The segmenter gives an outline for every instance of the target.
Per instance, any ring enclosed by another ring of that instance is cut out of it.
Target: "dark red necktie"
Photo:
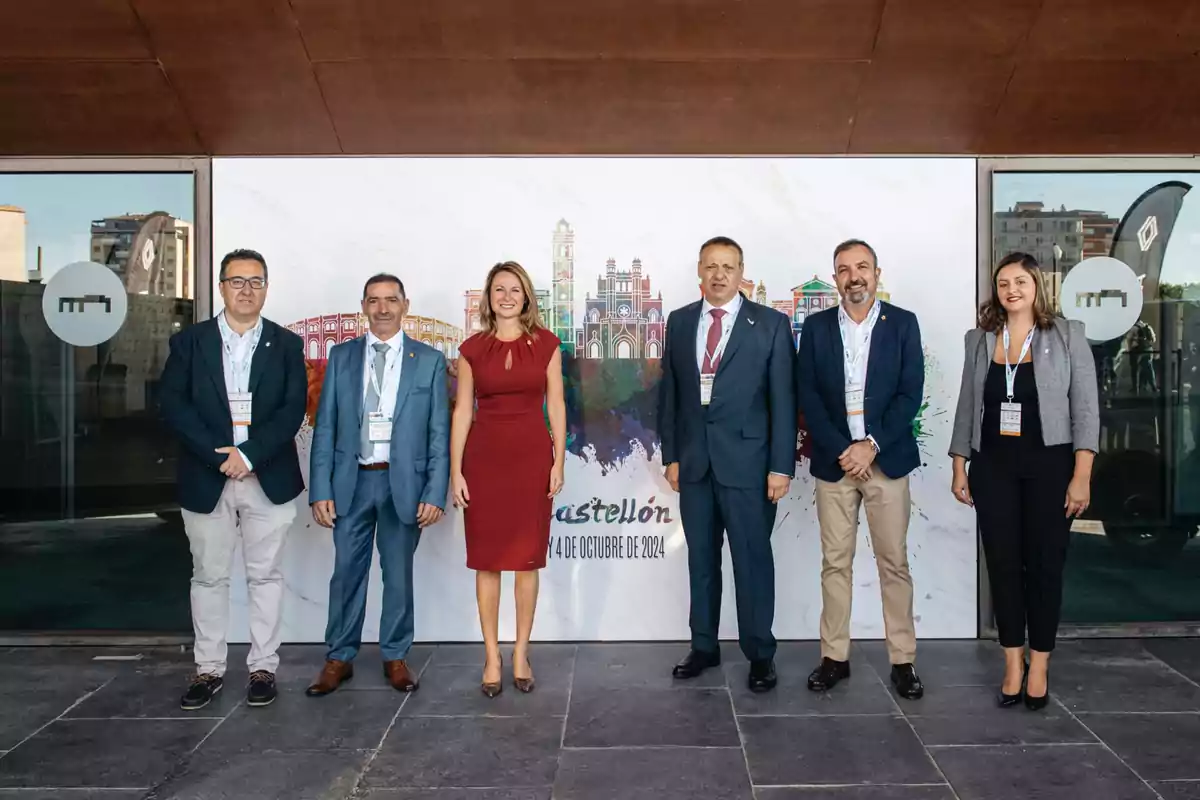
[[[707,334],[706,348],[701,370],[702,374],[715,374],[720,362],[720,354],[714,355],[722,337],[723,331],[722,319],[727,312],[723,309],[715,308],[710,310],[712,319]]]

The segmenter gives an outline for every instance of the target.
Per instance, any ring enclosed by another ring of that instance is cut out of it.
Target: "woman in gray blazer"
[[[1005,257],[993,273],[991,297],[981,305],[978,327],[966,335],[963,373],[950,450],[954,462],[952,491],[957,501],[975,506],[988,569],[1000,643],[1005,648],[1006,672],[998,703],[1006,708],[1023,700],[1030,710],[1044,709],[1048,701],[1048,660],[1055,643],[1061,605],[1063,573],[1072,519],[1089,506],[1091,469],[1099,437],[1098,398],[1094,360],[1081,323],[1053,316],[1037,260],[1021,252]],[[1029,643],[1029,663],[1025,662],[1026,629]]]

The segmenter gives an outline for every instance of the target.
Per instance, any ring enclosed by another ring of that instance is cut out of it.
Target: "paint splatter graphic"
[[[631,457],[651,459],[658,450],[657,416],[658,386],[662,374],[661,361],[634,359],[583,359],[563,352],[564,392],[567,410],[567,451],[583,460],[597,463],[605,473],[618,468]],[[930,457],[925,445],[932,436],[930,427],[933,420],[946,413],[944,409],[935,410],[929,387],[939,365],[927,348],[925,354],[925,396],[912,426],[924,458]],[[325,371],[325,361],[311,361],[306,364],[308,379],[307,417],[310,426],[315,426],[317,407]],[[797,463],[806,464],[811,454],[811,443],[802,414],[798,413]],[[456,362],[452,359],[448,365],[449,398],[453,409],[456,387]]]

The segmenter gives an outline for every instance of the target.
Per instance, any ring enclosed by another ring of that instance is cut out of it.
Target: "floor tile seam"
[[[1056,696],[1050,698],[1055,703],[1097,740],[1097,742],[1145,786],[1157,799],[1162,800],[1161,796],[1142,775],[1123,759],[1094,731]]]
[[[741,745],[680,745],[659,744],[655,745],[618,745],[588,746],[572,745],[559,748],[564,751],[602,751],[606,750],[619,751],[650,751],[657,750],[668,751],[691,750],[707,750],[728,751],[745,750]]]
[[[370,751],[357,775],[352,789],[348,797],[353,798],[361,797],[364,790],[364,779],[371,766],[381,751],[383,746],[398,720],[404,708],[416,692],[407,692],[392,717],[380,738],[379,742],[375,748]],[[420,681],[436,657],[436,647],[417,674],[418,692]]]
[[[0,760],[4,759],[21,746],[66,716],[66,715],[106,687],[116,678],[115,674],[102,684],[78,698],[66,709],[57,716],[41,726],[0,755]]]
[[[817,712],[805,713],[796,713],[779,712],[775,713],[747,714],[735,714],[738,718],[759,719],[787,718],[808,719],[868,718],[897,718],[906,716],[902,713],[890,712],[865,712],[843,713],[821,713]]]
[[[754,787],[754,780],[749,761],[748,752],[746,746],[746,740],[742,730],[733,696],[732,690],[728,688],[728,675],[724,675],[727,685],[727,692],[736,732],[738,737],[739,746],[743,759],[747,783],[751,788],[751,794],[757,797],[757,793]]]
[[[573,651],[573,657],[571,663],[571,673],[567,688],[567,694],[566,703],[560,729],[560,738],[559,747],[555,757],[556,764],[555,766],[554,781],[555,785],[562,768],[562,756],[565,751],[565,739],[569,720],[575,680],[577,672],[579,656],[579,645],[575,644]]]
[[[945,787],[950,788],[950,784],[946,783],[927,782],[913,783],[881,783],[877,782],[871,783],[843,783],[797,784],[759,784],[754,787],[758,789],[786,789],[791,788],[814,789],[836,789],[865,787],[876,788],[932,788]]]
[[[1153,659],[1164,666],[1169,671],[1183,679],[1196,688],[1200,689],[1200,682],[1198,682],[1176,668],[1164,659],[1160,657],[1155,653],[1147,648],[1143,644],[1142,649]]]
[[[477,719],[481,720],[496,719],[566,719],[566,713],[522,714],[499,714],[483,713],[481,714],[412,714],[404,715],[404,719]]]
[[[925,754],[927,759],[941,779],[947,785],[954,800],[961,800],[960,796],[955,788],[916,729],[881,674],[868,662],[876,679],[885,691],[905,723],[910,730]]]
[[[1200,710],[1164,711],[1086,711],[1081,710],[1074,712],[1076,716],[1085,717],[1114,716],[1200,716]]]
[[[146,717],[124,716],[110,716],[106,717],[65,717],[60,721],[65,723],[78,722],[117,721],[129,721],[211,721],[215,722],[223,720],[225,716],[166,716]]]
[[[1101,742],[1007,742],[1005,743],[975,743],[953,744],[933,744],[925,745],[926,749],[934,750],[965,749],[1008,748],[1018,748],[1022,749],[1039,748],[1070,747],[1101,747]]]
[[[186,772],[186,767],[195,754],[228,719],[243,706],[240,701],[233,704],[229,711],[223,716],[219,718],[215,725],[201,738],[199,742],[184,754],[177,758],[168,768],[164,775],[147,790],[147,798],[157,798],[157,790],[182,773],[178,772],[181,768]],[[197,718],[182,717],[182,719],[195,719]],[[222,684],[222,692],[224,689],[224,684]],[[211,719],[206,717],[200,719]]]

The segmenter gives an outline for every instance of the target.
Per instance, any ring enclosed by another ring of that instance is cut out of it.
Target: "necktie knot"
[[[373,344],[373,349],[379,354],[384,354],[389,348],[389,344],[382,342],[377,342]]]
[[[720,323],[727,312],[723,309],[719,308],[714,308],[710,310],[710,314],[715,322]]]

